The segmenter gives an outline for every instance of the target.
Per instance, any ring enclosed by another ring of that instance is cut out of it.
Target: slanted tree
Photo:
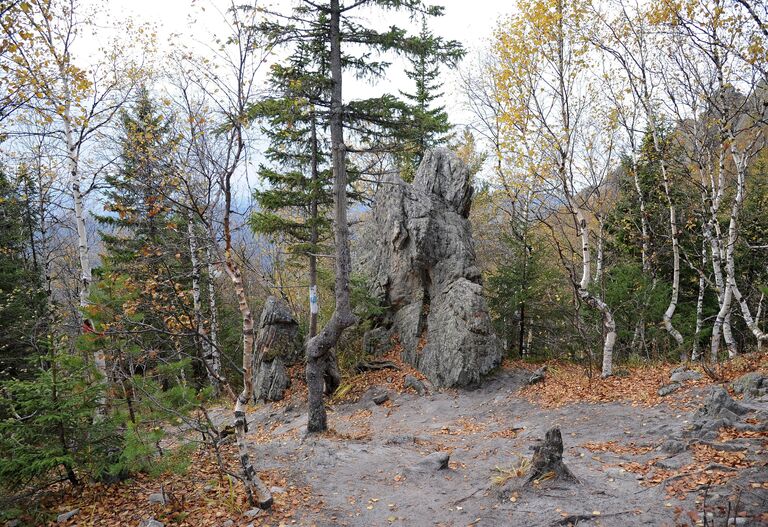
[[[236,296],[240,322],[239,334],[242,345],[242,389],[234,402],[234,425],[241,469],[239,476],[244,485],[248,502],[264,509],[271,507],[273,500],[270,490],[260,479],[252,463],[246,436],[248,429],[246,408],[253,395],[254,381],[254,317],[249,303],[243,271],[243,263],[236,253],[237,211],[237,178],[245,164],[250,148],[247,125],[252,119],[251,110],[255,104],[259,70],[272,50],[263,43],[263,36],[256,27],[263,13],[252,5],[237,4],[233,0],[226,9],[227,27],[231,30],[216,53],[217,57],[225,57],[227,68],[210,68],[210,60],[185,53],[180,56],[178,87],[183,101],[183,110],[188,128],[184,130],[184,146],[191,154],[178,178],[184,196],[176,203],[186,208],[206,232],[211,253],[205,257],[211,265],[220,264],[227,275]]]
[[[340,0],[331,0],[321,3],[304,1],[289,15],[275,14],[258,27],[274,39],[275,44],[292,45],[320,37],[327,45],[330,84],[329,97],[323,106],[326,110],[324,125],[330,129],[330,144],[333,181],[335,257],[335,309],[328,322],[307,344],[307,378],[309,397],[308,432],[320,432],[328,428],[323,400],[326,373],[336,368],[334,356],[330,353],[344,329],[356,323],[350,304],[350,268],[349,229],[347,217],[348,151],[361,152],[373,145],[379,150],[391,150],[403,122],[401,116],[406,110],[406,104],[389,94],[370,99],[345,102],[343,96],[343,72],[349,71],[359,78],[380,79],[386,72],[389,64],[383,59],[377,60],[372,57],[374,52],[415,53],[424,47],[419,36],[409,36],[404,29],[393,26],[383,32],[363,24],[353,15],[363,8],[377,7],[386,10],[402,10],[409,14],[429,17],[442,15],[442,7],[428,5],[420,0],[364,0],[344,6]],[[434,61],[447,61],[455,59],[461,48],[457,42],[447,42],[435,36],[431,57]],[[359,147],[350,147],[345,141],[345,127],[363,144]]]

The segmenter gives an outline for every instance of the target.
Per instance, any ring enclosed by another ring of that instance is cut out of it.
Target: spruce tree
[[[34,240],[36,219],[25,202],[31,199],[23,182],[29,175],[23,166],[16,182],[9,179],[4,169],[0,165],[0,329],[0,377],[19,377],[26,369],[27,363],[42,349],[35,340],[38,334],[46,330],[46,305],[39,260],[36,254]]]
[[[252,108],[252,116],[262,122],[262,131],[269,139],[270,145],[265,154],[270,165],[261,164],[258,173],[268,186],[253,193],[260,209],[251,216],[251,225],[254,231],[274,237],[285,235],[289,240],[288,249],[291,254],[306,256],[308,263],[310,310],[309,337],[314,336],[317,328],[317,256],[329,234],[330,224],[327,212],[333,201],[330,189],[332,182],[328,148],[321,127],[327,112],[321,108],[329,100],[328,62],[327,44],[321,37],[298,43],[292,55],[283,63],[272,66],[270,81],[275,96],[263,100]],[[327,17],[322,13],[319,18],[319,24]]]
[[[159,362],[178,361],[186,348],[194,346],[194,339],[183,336],[192,324],[190,315],[188,288],[190,270],[186,267],[187,259],[183,258],[185,242],[183,220],[173,211],[171,201],[175,177],[172,156],[175,146],[171,131],[171,121],[158,110],[147,88],[143,86],[132,109],[123,113],[121,118],[120,149],[116,172],[106,176],[108,187],[104,209],[109,213],[95,217],[102,228],[100,232],[104,250],[88,309],[89,320],[101,322],[95,329],[103,341],[89,344],[107,346],[114,356],[112,360],[125,361],[125,371],[132,371],[131,361],[140,361],[151,366]],[[130,347],[115,337],[121,332],[135,332]],[[113,286],[117,283],[123,284],[119,289]]]
[[[434,60],[435,49],[440,49],[443,45],[428,28],[426,17],[422,17],[422,24],[419,40],[413,52],[405,55],[411,67],[405,72],[408,78],[414,82],[415,88],[412,93],[400,91],[401,95],[408,104],[408,111],[404,116],[404,121],[400,135],[401,139],[400,150],[395,153],[401,175],[407,181],[411,180],[426,150],[448,142],[451,138],[450,132],[452,128],[444,105],[436,104],[443,94],[439,90],[440,63]],[[452,61],[458,60],[463,54],[462,49],[449,43],[445,50],[447,58]]]

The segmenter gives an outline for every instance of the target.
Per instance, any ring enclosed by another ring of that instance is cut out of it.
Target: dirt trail
[[[304,438],[305,414],[302,405],[265,405],[248,415],[254,431],[252,448],[260,468],[284,470],[290,485],[311,486],[315,500],[322,502],[321,513],[299,508],[295,517],[298,525],[337,526],[547,526],[577,524],[581,526],[695,525],[686,513],[702,509],[703,491],[668,496],[665,484],[643,485],[646,480],[692,463],[691,450],[677,454],[665,453],[660,446],[681,432],[691,419],[691,413],[663,405],[639,408],[627,403],[575,404],[556,409],[543,409],[516,394],[529,374],[522,371],[501,371],[477,390],[440,392],[421,397],[414,394],[389,393],[390,400],[378,406],[371,399],[384,389],[372,388],[356,403],[336,405],[328,417],[333,433],[318,437]],[[748,465],[725,485],[708,489],[705,503],[714,507],[715,525],[723,525],[729,496],[739,495],[738,510],[750,515],[737,525],[761,525],[758,516],[768,510],[767,444],[765,435],[736,441],[721,447],[744,452]],[[581,482],[574,485],[550,482],[503,497],[492,481],[499,468],[511,467],[523,457],[529,457],[533,446],[551,426],[561,426],[565,445],[564,461]],[[450,451],[450,466],[444,470],[419,470],[417,463],[433,451]],[[694,397],[703,398],[707,388],[692,388]],[[641,473],[644,465],[651,468],[644,476],[620,467],[624,465]],[[768,401],[752,403],[753,407],[768,411]],[[268,512],[257,520],[269,526]],[[608,442],[615,442],[613,449],[600,449]]]

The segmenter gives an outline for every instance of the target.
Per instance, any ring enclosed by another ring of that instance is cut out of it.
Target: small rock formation
[[[423,382],[410,374],[409,374],[404,377],[404,386],[407,388],[412,388],[416,391],[419,396],[424,396],[427,392],[426,387]]]
[[[659,388],[658,392],[657,392],[659,396],[664,397],[673,393],[680,389],[682,386],[682,384],[678,382],[673,382],[663,386]]]
[[[58,515],[57,518],[57,523],[62,523],[66,522],[72,518],[79,513],[80,509],[78,508]]]
[[[719,430],[723,427],[732,427],[740,424],[741,416],[752,410],[740,404],[732,399],[724,388],[717,386],[712,388],[703,405],[694,413],[692,426],[689,432],[692,436],[707,440],[716,439]]]
[[[701,379],[702,375],[698,372],[693,370],[683,369],[683,370],[672,373],[670,377],[670,381],[674,383],[681,383],[689,381],[693,381]]]
[[[372,399],[373,403],[377,405],[381,405],[385,403],[385,402],[389,400],[389,395],[386,393],[376,394]]]
[[[148,503],[153,504],[165,505],[167,501],[164,492],[159,492],[157,493],[152,493],[148,498]]]
[[[528,384],[531,385],[544,381],[546,377],[547,366],[545,365],[535,370],[531,375],[528,380]]]
[[[686,444],[678,440],[674,439],[669,439],[662,444],[659,448],[661,451],[674,455],[679,454],[685,451],[687,448]]]
[[[450,456],[447,452],[433,452],[422,459],[409,468],[409,472],[426,473],[434,472],[448,468]]]
[[[768,393],[768,378],[758,372],[749,372],[732,382],[731,386],[734,392],[738,394],[743,394],[745,399],[748,399],[760,397]]]
[[[276,401],[282,399],[285,391],[291,383],[286,368],[301,359],[302,353],[302,343],[300,338],[298,325],[286,303],[282,300],[270,296],[267,300],[261,315],[256,341],[256,354],[257,364],[254,370],[254,400]]]
[[[402,358],[422,372],[434,385],[440,387],[463,386],[476,383],[501,362],[502,349],[492,329],[485,300],[482,295],[481,274],[476,264],[468,216],[473,192],[465,165],[455,154],[445,148],[426,152],[412,184],[405,183],[400,177],[392,176],[383,182],[376,194],[370,220],[361,236],[360,251],[361,266],[369,276],[372,293],[389,308],[377,327],[364,338],[366,350],[374,352],[389,344],[394,335],[403,348]]]
[[[546,432],[543,443],[535,448],[527,478],[526,483],[530,483],[546,476],[555,479],[572,482],[579,481],[562,461],[563,449],[562,436],[559,427],[554,427]]]

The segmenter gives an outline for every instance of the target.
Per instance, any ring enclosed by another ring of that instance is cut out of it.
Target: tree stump
[[[578,480],[562,461],[563,449],[563,443],[561,433],[559,427],[555,427],[546,432],[544,441],[541,445],[536,447],[531,461],[531,465],[526,483],[530,483],[535,480],[550,479],[555,479],[572,482],[578,482]]]

